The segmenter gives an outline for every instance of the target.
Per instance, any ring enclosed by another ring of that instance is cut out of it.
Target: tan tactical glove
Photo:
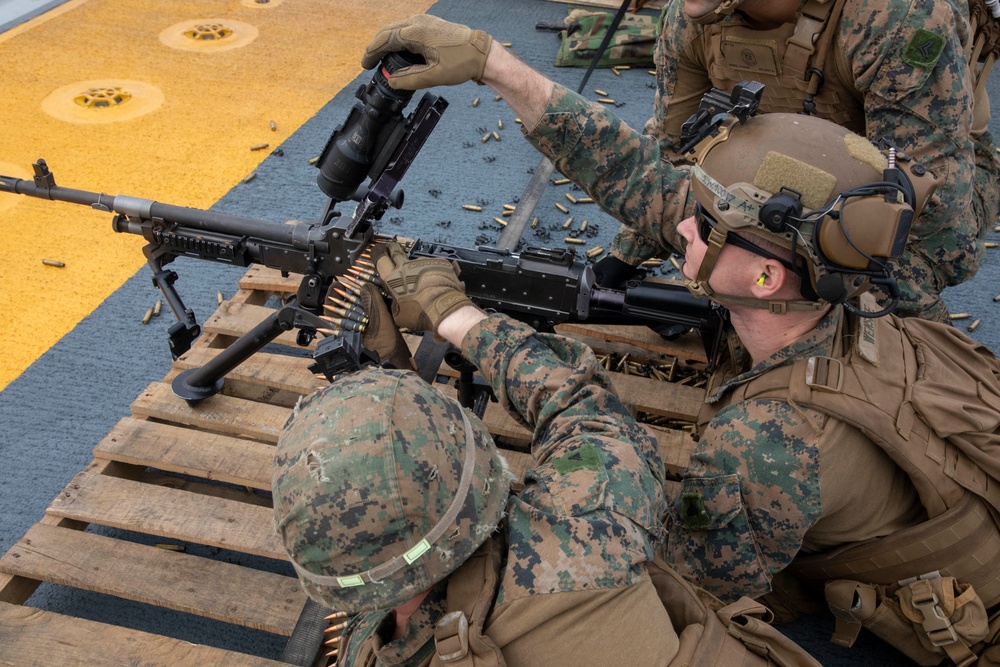
[[[472,303],[464,293],[464,284],[459,280],[456,267],[449,260],[433,258],[408,259],[405,253],[396,242],[376,245],[372,252],[372,258],[386,290],[393,299],[392,314],[396,324],[404,328],[436,332],[440,321],[459,308]]]
[[[365,283],[359,295],[361,303],[369,319],[362,337],[365,347],[379,354],[380,361],[389,361],[395,369],[417,370],[411,358],[409,349],[399,330],[391,316],[388,308],[377,287],[371,283]]]
[[[389,79],[389,85],[395,90],[415,90],[442,85],[457,85],[470,80],[479,82],[482,77],[493,38],[487,33],[429,15],[419,15],[387,25],[380,29],[367,48],[360,62],[365,69],[374,68],[384,56],[392,52],[407,51],[421,55],[427,63],[414,65],[395,71]]]

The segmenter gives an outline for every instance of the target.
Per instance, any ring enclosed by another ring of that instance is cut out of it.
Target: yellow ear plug
[[[765,282],[767,277],[766,274],[762,274],[758,279],[757,281],[757,285],[759,286],[763,286]]]

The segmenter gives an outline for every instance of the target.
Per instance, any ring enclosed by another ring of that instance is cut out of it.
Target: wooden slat
[[[174,395],[169,385],[165,383],[151,383],[131,405],[133,416],[152,418],[177,424],[206,429],[214,432],[255,439],[272,444],[276,442],[279,434],[290,413],[289,408],[250,401],[218,394],[202,401],[192,408],[183,400]]]
[[[36,524],[0,560],[0,571],[25,577],[117,596],[287,636],[291,634],[306,598],[296,578],[263,571],[75,530]]]
[[[291,274],[284,278],[279,270],[253,264],[240,279],[238,284],[241,289],[254,290],[279,294],[291,294],[297,291],[302,279],[302,274]]]
[[[268,307],[232,301],[224,301],[211,317],[206,320],[203,325],[204,331],[215,335],[239,336],[261,323],[264,319],[273,313],[274,309]],[[299,347],[296,342],[297,330],[282,332],[273,342],[291,347]],[[314,342],[308,349],[316,347]]]
[[[273,446],[255,441],[208,433],[166,424],[124,417],[94,449],[95,458],[120,461],[128,464],[153,467],[158,469],[265,490],[270,490],[271,468],[274,450]]]
[[[105,667],[219,667],[288,667],[285,663],[201,645],[152,634],[22,606],[0,603],[0,664],[18,667],[91,667],[96,664]]]
[[[282,560],[288,559],[274,531],[272,510],[268,507],[106,476],[81,471],[49,506],[46,512],[53,516],[130,530],[156,536],[170,538]]]

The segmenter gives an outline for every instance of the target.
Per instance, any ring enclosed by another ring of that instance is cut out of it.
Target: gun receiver
[[[283,332],[297,329],[297,343],[307,345],[331,324],[320,317],[329,291],[350,270],[376,238],[372,226],[390,206],[400,207],[403,195],[395,189],[447,107],[447,101],[426,93],[412,114],[404,119],[401,112],[406,103],[390,99],[385,78],[394,71],[392,63],[358,91],[359,100],[344,126],[337,127],[323,154],[320,187],[332,194],[320,221],[283,223],[171,205],[129,196],[115,196],[58,186],[44,159],[35,162],[33,181],[0,175],[0,191],[83,205],[114,214],[112,225],[115,232],[136,234],[148,241],[142,250],[158,287],[178,321],[169,330],[168,345],[174,359],[187,352],[201,331],[193,312],[185,306],[174,285],[179,276],[164,266],[180,256],[242,266],[257,264],[303,276],[295,296],[203,367],[186,371],[173,380],[173,392],[193,404],[220,391],[226,374]],[[414,241],[410,256],[442,257],[457,262],[470,299],[484,309],[507,313],[544,330],[562,322],[673,324],[700,330],[710,362],[716,358],[725,318],[724,309],[690,295],[684,287],[649,281],[631,283],[623,290],[596,288],[593,271],[571,251],[530,247],[519,253],[485,247],[469,249]],[[370,128],[363,112],[374,105],[382,110],[388,129]],[[359,201],[352,217],[343,216],[334,208],[346,192]],[[359,134],[367,134],[376,147],[363,154],[350,151],[366,141]],[[361,187],[364,178],[371,178],[367,188]],[[327,372],[320,362],[316,372]]]

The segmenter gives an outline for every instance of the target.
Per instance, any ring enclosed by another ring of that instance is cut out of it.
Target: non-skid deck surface
[[[282,663],[29,607],[24,604],[41,582],[87,590],[281,635],[291,635],[306,598],[287,565],[272,526],[269,492],[272,449],[296,401],[326,383],[307,370],[310,358],[292,354],[258,353],[227,376],[224,392],[192,407],[172,394],[169,381],[180,371],[202,365],[269,314],[269,298],[295,290],[297,279],[252,266],[240,282],[240,290],[205,323],[205,334],[162,381],[151,383],[131,404],[131,416],[122,419],[94,449],[94,459],[51,503],[44,515],[0,560],[0,665],[265,665]],[[603,344],[616,360],[612,377],[625,403],[639,412],[665,419],[690,419],[698,407],[702,389],[633,375],[625,358],[668,365],[675,355],[697,360],[697,340],[668,344],[638,328],[574,326],[565,333],[585,338],[600,353]],[[513,468],[522,474],[530,458],[519,450],[529,443],[530,433],[495,404],[489,405],[483,422],[505,447]],[[660,442],[669,469],[678,470],[689,453],[692,441],[685,431],[648,426]],[[268,566],[258,567],[211,557],[223,550],[249,555]],[[109,536],[85,530],[89,525],[120,529]],[[294,337],[288,334],[276,342],[294,347]],[[441,375],[457,375],[448,366],[442,366]]]

